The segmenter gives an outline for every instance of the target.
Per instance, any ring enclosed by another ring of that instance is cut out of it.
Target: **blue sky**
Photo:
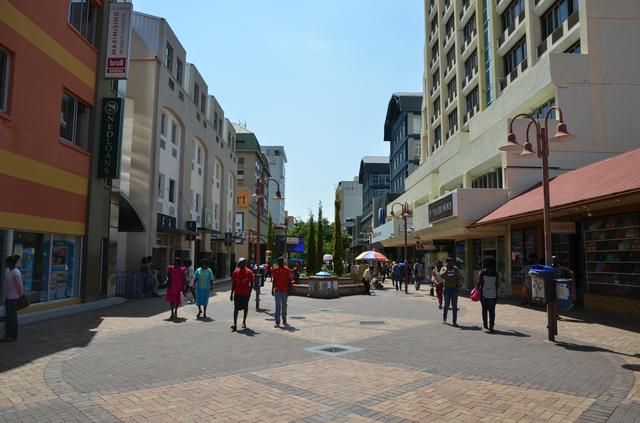
[[[187,60],[196,65],[208,84],[210,92],[218,98],[228,118],[233,122],[246,121],[248,128],[255,132],[262,145],[284,145],[288,159],[286,183],[286,207],[290,215],[306,217],[310,208],[316,213],[319,200],[323,203],[325,216],[333,221],[333,201],[335,188],[340,180],[349,180],[357,175],[361,157],[367,155],[388,155],[389,144],[382,140],[386,108],[392,92],[422,91],[424,22],[422,0],[189,0],[133,0],[137,11],[165,17],[187,51]]]

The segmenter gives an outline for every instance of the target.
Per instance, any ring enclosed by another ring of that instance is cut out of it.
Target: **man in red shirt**
[[[236,268],[232,275],[232,283],[230,300],[234,302],[234,322],[231,328],[234,333],[237,329],[237,318],[239,310],[244,310],[244,315],[242,325],[242,329],[246,328],[246,320],[248,312],[248,305],[254,281],[254,275],[252,271],[246,268],[246,259],[240,258],[238,262],[238,268]]]
[[[292,277],[290,269],[284,264],[284,259],[279,257],[277,266],[272,270],[272,293],[275,297],[276,310],[275,311],[275,327],[280,327],[280,318],[282,315],[282,321],[284,326],[287,326],[286,315],[287,317],[287,301]]]

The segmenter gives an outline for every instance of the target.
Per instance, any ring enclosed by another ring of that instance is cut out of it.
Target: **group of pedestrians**
[[[175,258],[173,265],[169,266],[167,270],[168,282],[167,291],[163,299],[169,303],[171,315],[168,320],[174,321],[178,318],[177,314],[179,306],[186,302],[186,294],[191,291],[198,309],[197,319],[203,318],[207,319],[207,308],[211,289],[213,285],[214,276],[213,269],[210,268],[210,263],[208,259],[201,259],[199,268],[194,271],[190,261],[186,261],[184,266],[179,258]]]

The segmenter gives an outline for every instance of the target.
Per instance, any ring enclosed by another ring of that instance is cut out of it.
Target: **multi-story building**
[[[161,18],[135,12],[132,19],[131,63],[126,102],[130,124],[125,130],[123,145],[123,174],[120,187],[121,194],[127,198],[140,217],[144,231],[121,233],[118,251],[118,266],[120,270],[137,270],[142,256],[152,255],[154,264],[163,269],[176,257],[197,261],[203,257],[212,258],[218,277],[227,274],[232,258],[231,234],[233,230],[229,205],[233,205],[235,154],[234,149],[235,133],[225,120],[223,111],[214,97],[208,94],[208,86],[194,65],[187,62],[185,50],[167,22]]]
[[[347,230],[355,225],[356,218],[362,215],[362,185],[359,181],[357,176],[352,181],[339,181],[337,189],[337,195],[341,202],[340,216],[340,220],[343,230]]]
[[[362,186],[362,213],[357,220],[356,224],[353,229],[352,238],[353,236],[352,246],[357,248],[370,244],[372,234],[374,225],[374,213],[378,213],[374,209],[374,199],[380,198],[386,195],[389,191],[389,156],[364,156],[360,163],[358,181]]]
[[[390,165],[390,192],[396,195],[405,191],[405,180],[419,164],[421,155],[421,146],[420,137],[422,121],[421,113],[422,105],[422,93],[394,93],[391,98],[388,105],[384,128],[384,140],[390,143],[389,161]]]
[[[285,190],[285,165],[287,161],[285,151],[283,146],[262,146],[261,150],[267,159],[271,176],[274,179],[278,182],[282,197],[286,199]],[[268,210],[272,217],[274,225],[283,226],[285,223],[285,200],[281,200],[270,197],[268,201]]]
[[[0,184],[6,194],[0,205],[0,256],[19,255],[25,291],[33,305],[27,309],[27,313],[57,306],[62,306],[105,296],[106,290],[97,274],[84,277],[88,214],[89,185],[94,183],[96,176],[90,172],[92,156],[98,142],[92,131],[95,111],[98,64],[103,39],[97,31],[105,16],[106,7],[97,2],[56,0],[44,2],[33,1],[1,0],[0,5]],[[4,289],[0,284],[0,304],[4,304]]]
[[[252,262],[256,262],[255,250],[257,244],[261,263],[265,262],[266,241],[268,232],[268,203],[267,199],[271,197],[270,192],[275,192],[275,187],[266,180],[271,176],[267,158],[263,153],[255,133],[238,124],[233,124],[236,134],[237,173],[236,232],[236,238],[235,253],[237,257],[243,257]],[[265,180],[263,208],[258,212],[258,203],[255,195],[259,178]],[[260,217],[260,227],[258,230],[258,213]]]
[[[455,255],[464,263],[467,281],[472,281],[484,257],[495,257],[503,277],[515,283],[521,278],[513,269],[520,267],[527,254],[511,254],[519,246],[513,243],[524,236],[520,228],[467,228],[471,223],[540,181],[540,162],[499,151],[507,135],[509,118],[525,111],[540,119],[553,105],[562,107],[564,121],[576,136],[574,141],[550,146],[551,176],[618,154],[636,146],[640,123],[634,105],[640,97],[639,46],[630,42],[616,47],[617,43],[640,37],[639,2],[555,0],[425,0],[426,34],[424,56],[423,130],[420,166],[405,180],[405,193],[397,200],[408,202],[412,210],[414,235],[425,243],[428,261]],[[541,235],[537,229],[526,235],[529,248],[541,249]],[[514,121],[514,131],[524,140],[528,121]],[[386,243],[399,246],[398,237],[390,237]],[[503,293],[508,295],[512,284],[503,284]]]

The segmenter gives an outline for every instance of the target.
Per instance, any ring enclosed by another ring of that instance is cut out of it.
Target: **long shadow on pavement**
[[[640,358],[640,353],[632,354],[628,354],[597,346],[589,345],[578,344],[560,341],[556,341],[555,344],[568,350],[574,351],[585,352],[607,352],[611,353],[625,356],[629,357]]]

